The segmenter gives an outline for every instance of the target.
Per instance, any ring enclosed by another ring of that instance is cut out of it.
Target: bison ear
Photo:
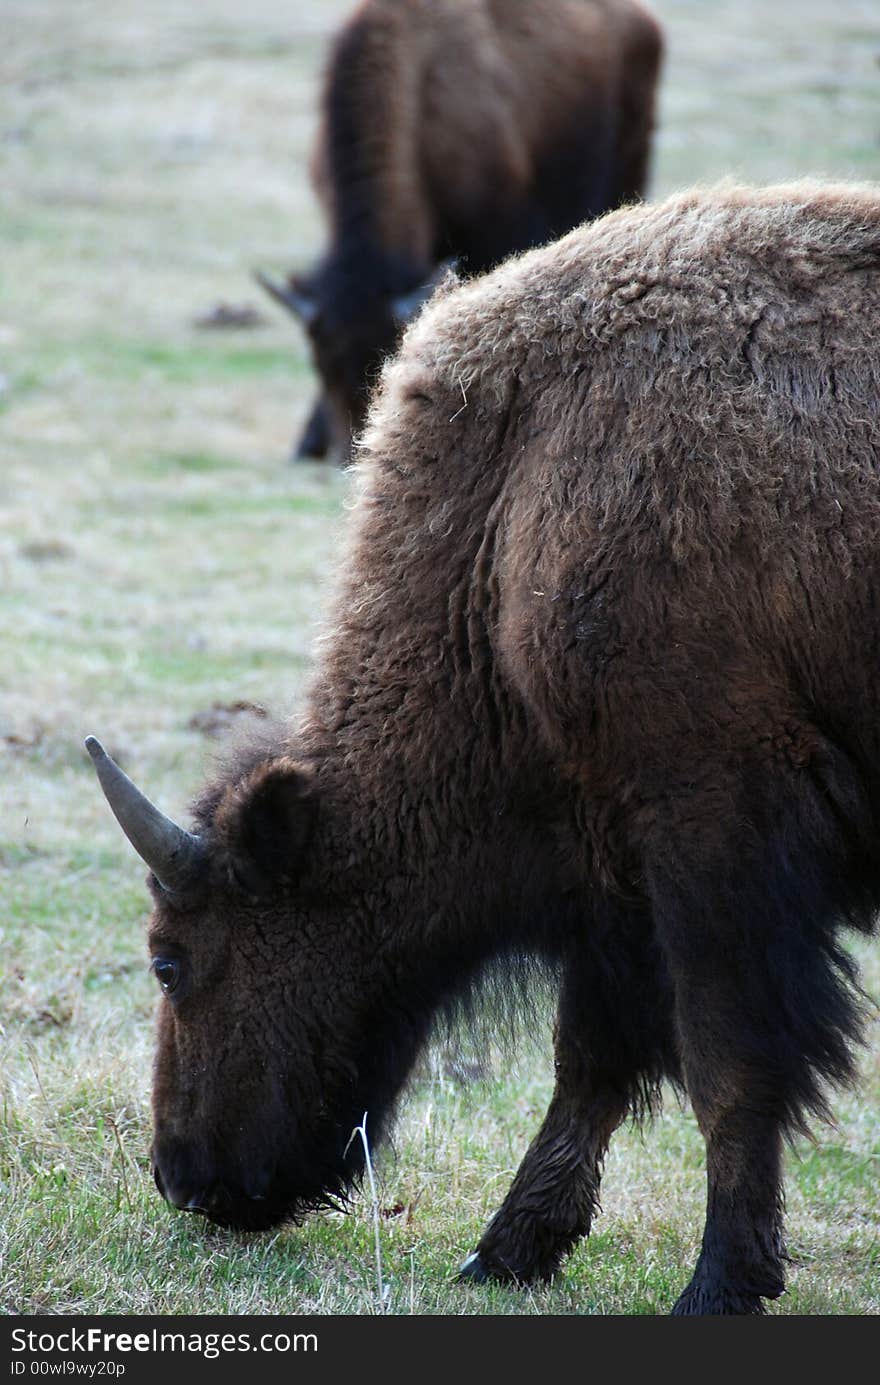
[[[279,883],[294,883],[301,874],[317,811],[317,800],[310,771],[286,756],[261,763],[241,781],[227,789],[216,810],[214,824],[218,841],[228,854],[232,873],[246,891],[258,895],[268,892]]]

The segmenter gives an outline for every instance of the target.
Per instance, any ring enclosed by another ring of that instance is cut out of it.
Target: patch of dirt
[[[269,713],[263,706],[244,700],[239,700],[229,703],[215,702],[209,709],[194,714],[187,722],[187,729],[197,731],[209,737],[216,738],[225,734],[244,717],[267,718]]]
[[[191,324],[196,328],[202,330],[251,330],[267,325],[269,319],[250,303],[238,305],[219,302],[209,311],[193,319]]]
[[[25,752],[34,750],[40,747],[46,736],[46,728],[39,723],[35,723],[28,732],[20,731],[11,731],[0,733],[0,742],[13,751]]]
[[[35,562],[41,562],[67,560],[75,556],[75,550],[66,542],[59,540],[37,540],[22,544],[19,548],[19,555]]]

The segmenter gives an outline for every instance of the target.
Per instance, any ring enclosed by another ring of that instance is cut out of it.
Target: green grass
[[[284,716],[300,698],[344,529],[350,479],[331,468],[288,466],[286,452],[314,397],[305,344],[294,323],[261,298],[249,275],[254,264],[304,265],[320,246],[320,222],[305,175],[321,51],[349,0],[170,3],[155,11],[132,0],[11,0],[0,58],[0,870],[0,1313],[372,1313],[378,1310],[370,1206],[361,1198],[348,1218],[328,1213],[271,1236],[236,1236],[168,1212],[149,1179],[149,1093],[155,987],[146,969],[144,872],[99,797],[81,740],[96,732],[169,813],[182,817],[223,745],[201,734],[199,716],[215,705],[251,699]],[[671,1100],[653,1128],[619,1132],[607,1160],[602,1218],[553,1286],[527,1291],[457,1286],[452,1276],[498,1203],[545,1109],[552,1082],[548,1028],[511,1058],[494,1053],[487,1079],[464,1084],[447,1076],[442,1051],[427,1058],[414,1081],[393,1142],[377,1156],[381,1208],[381,1253],[393,1314],[649,1314],[667,1311],[689,1275],[702,1227],[705,1152],[692,1115]],[[655,0],[669,46],[654,171],[654,193],[735,171],[758,180],[815,172],[880,178],[879,27],[869,1]],[[880,1027],[873,1017],[859,1091],[835,1102],[837,1124],[798,1144],[787,1159],[791,1286],[774,1313],[877,1313],[880,1308]],[[219,302],[258,305],[266,322],[249,333],[201,333],[192,322]],[[867,989],[880,996],[880,949],[859,946]]]
[[[228,379],[257,379],[277,375],[288,383],[307,372],[308,366],[304,356],[297,350],[294,332],[291,327],[289,344],[275,347],[233,347],[221,340],[199,339],[193,332],[193,339],[173,346],[160,342],[139,341],[104,336],[41,344],[38,352],[26,353],[12,378],[12,388],[21,393],[52,389],[67,372],[85,372],[114,385],[148,381],[163,386],[186,385],[202,381],[221,384]]]

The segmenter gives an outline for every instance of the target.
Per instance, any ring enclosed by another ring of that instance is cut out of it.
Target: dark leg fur
[[[777,1298],[784,1289],[781,1180],[781,1135],[778,1121],[757,1115],[747,1109],[745,1095],[739,1103],[732,1103],[737,1112],[713,1119],[713,1113],[704,1101],[699,1103],[698,1119],[706,1137],[708,1197],[706,1222],[702,1247],[693,1278],[675,1305],[674,1315],[762,1314],[764,1298]]]
[[[330,440],[326,407],[323,397],[319,396],[314,405],[298,442],[293,449],[291,460],[312,459],[323,459],[327,456]]]
[[[665,951],[675,994],[675,1015],[687,1088],[706,1144],[708,1199],[702,1248],[693,1277],[675,1307],[675,1314],[736,1314],[764,1312],[763,1301],[784,1291],[781,1154],[784,1136],[804,1126],[807,1112],[824,1110],[823,1080],[840,1083],[851,1077],[851,1044],[858,1034],[859,1010],[851,990],[849,968],[834,939],[838,921],[858,914],[860,889],[866,883],[853,848],[856,837],[847,833],[827,794],[814,794],[807,773],[798,776],[797,793],[782,801],[783,777],[777,774],[774,791],[745,783],[727,799],[735,832],[717,811],[697,812],[690,802],[687,821],[675,833],[675,806],[667,805],[664,835],[649,875],[657,934]]]
[[[676,960],[676,1007],[686,1084],[707,1150],[707,1211],[701,1252],[691,1281],[674,1307],[675,1315],[763,1313],[763,1299],[777,1297],[783,1290],[781,1147],[785,1116],[792,1098],[784,1073],[773,1070],[774,1037],[784,1049],[786,1036],[772,1033],[781,1016],[771,1005],[759,1016],[766,1032],[759,1037],[753,1029],[758,1012],[753,1011],[746,978],[750,959],[727,957],[722,949],[715,957],[679,956]],[[710,913],[690,915],[697,932],[717,926],[722,916],[720,901]],[[753,1051],[756,1039],[765,1053],[764,1061]]]
[[[613,1131],[631,1111],[648,1105],[665,1071],[675,1076],[669,998],[664,990],[647,917],[611,906],[597,923],[581,954],[571,958],[565,973],[556,1027],[556,1087],[544,1123],[525,1156],[504,1203],[489,1224],[475,1251],[462,1268],[462,1277],[480,1281],[488,1277],[522,1283],[551,1278],[573,1245],[588,1233],[599,1206],[599,1189],[603,1160]]]

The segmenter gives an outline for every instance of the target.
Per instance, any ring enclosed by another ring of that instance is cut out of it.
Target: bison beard
[[[843,925],[869,932],[880,900],[880,469],[880,197],[876,189],[803,183],[762,190],[725,186],[614,214],[436,299],[409,330],[370,413],[346,572],[300,725],[245,753],[201,797],[193,833],[181,833],[94,753],[110,804],[153,872],[152,954],[163,987],[154,1079],[155,1165],[166,1197],[234,1226],[266,1226],[343,1194],[358,1177],[360,1152],[349,1136],[365,1110],[378,1138],[437,1014],[476,987],[488,966],[505,975],[528,956],[559,977],[555,1089],[545,1121],[463,1274],[525,1283],[550,1276],[596,1216],[603,1157],[616,1126],[655,1107],[664,1078],[687,1092],[706,1143],[708,1194],[702,1251],[677,1313],[757,1313],[783,1290],[782,1155],[784,1140],[826,1109],[829,1085],[850,1081],[862,1015],[853,966],[838,937]]]

